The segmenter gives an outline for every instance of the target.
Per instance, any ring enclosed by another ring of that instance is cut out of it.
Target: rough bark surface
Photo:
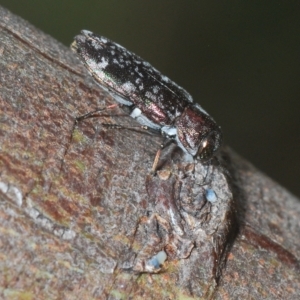
[[[0,237],[0,299],[208,299],[299,299],[300,287],[299,263],[300,253],[300,201],[225,146],[219,159],[230,175],[225,178],[217,165],[211,179],[216,182],[213,188],[222,200],[218,206],[207,203],[201,207],[201,215],[190,215],[190,202],[183,202],[195,187],[194,180],[198,176],[204,180],[204,166],[196,165],[191,176],[187,171],[183,179],[178,179],[190,165],[177,165],[175,156],[159,176],[149,175],[153,160],[161,141],[160,137],[129,130],[108,130],[95,119],[89,119],[76,125],[75,118],[94,109],[114,103],[113,99],[98,87],[69,49],[4,9],[0,9]],[[161,272],[154,274],[126,270],[125,262],[130,265],[132,257],[151,252],[155,247],[165,249],[169,258]],[[154,223],[159,235],[153,236],[148,219],[149,212],[154,211],[167,220],[169,215],[164,211],[166,205],[159,204],[170,198],[176,202],[167,205],[167,211],[173,212],[172,204],[182,209],[178,218],[185,217],[185,225],[180,224],[185,232],[192,228],[193,235],[180,236],[179,228],[168,231],[168,227]],[[213,210],[217,207],[222,214],[211,235],[205,225],[214,222]],[[137,125],[129,118],[122,118],[122,125],[133,126]],[[108,116],[100,118],[103,123],[119,122]],[[157,243],[145,246],[148,239]],[[123,114],[117,108],[114,113]],[[202,193],[206,187],[198,187]]]

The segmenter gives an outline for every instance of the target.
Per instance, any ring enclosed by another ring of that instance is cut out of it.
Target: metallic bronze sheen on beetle
[[[71,46],[72,50],[77,53],[89,71],[97,82],[105,89],[109,91],[116,100],[118,102],[129,107],[131,113],[131,117],[135,118],[140,124],[147,126],[168,138],[173,139],[184,152],[200,160],[207,160],[211,158],[221,145],[222,137],[221,129],[207,112],[198,104],[194,103],[191,95],[138,56],[119,45],[104,37],[95,34],[87,30],[83,30],[80,35],[75,36],[75,40]]]

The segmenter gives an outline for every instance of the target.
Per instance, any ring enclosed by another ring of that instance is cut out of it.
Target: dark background
[[[263,171],[300,197],[300,133],[299,101],[300,83],[300,0],[282,0],[220,1],[154,0],[150,1],[132,0],[123,1],[61,0],[0,0],[0,4],[26,19],[36,26],[68,46],[81,29],[88,29],[112,39],[142,57],[191,93],[195,100],[201,104],[217,121],[223,128],[225,142]]]

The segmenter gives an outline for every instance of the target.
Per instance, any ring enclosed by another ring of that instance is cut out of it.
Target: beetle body
[[[130,108],[130,115],[134,118],[141,124],[149,127],[159,132],[163,135],[174,140],[186,153],[194,157],[203,160],[210,159],[220,146],[222,137],[220,128],[208,113],[201,108],[201,106],[193,102],[191,95],[138,56],[106,38],[95,34],[87,30],[83,30],[80,35],[77,35],[71,49],[77,53],[82,60],[89,71],[100,85],[111,93],[117,102]]]

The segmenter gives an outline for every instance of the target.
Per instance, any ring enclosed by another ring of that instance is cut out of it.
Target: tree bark
[[[182,153],[175,149],[164,155],[157,176],[149,174],[154,157],[161,142],[161,137],[132,130],[109,130],[100,123],[121,123],[126,127],[137,126],[131,118],[116,118],[108,114],[125,114],[118,108],[99,119],[88,119],[77,124],[75,118],[97,108],[114,104],[112,97],[95,84],[83,66],[70,50],[23,20],[2,8],[0,12],[0,195],[0,258],[0,291],[2,300],[26,297],[36,299],[219,299],[298,299],[300,292],[299,258],[300,254],[300,202],[286,190],[257,170],[227,147],[223,147],[217,161],[205,165],[182,162]],[[160,250],[167,252],[167,260],[159,272],[148,272],[144,264]],[[218,199],[211,202],[205,199],[208,185],[214,192]]]

